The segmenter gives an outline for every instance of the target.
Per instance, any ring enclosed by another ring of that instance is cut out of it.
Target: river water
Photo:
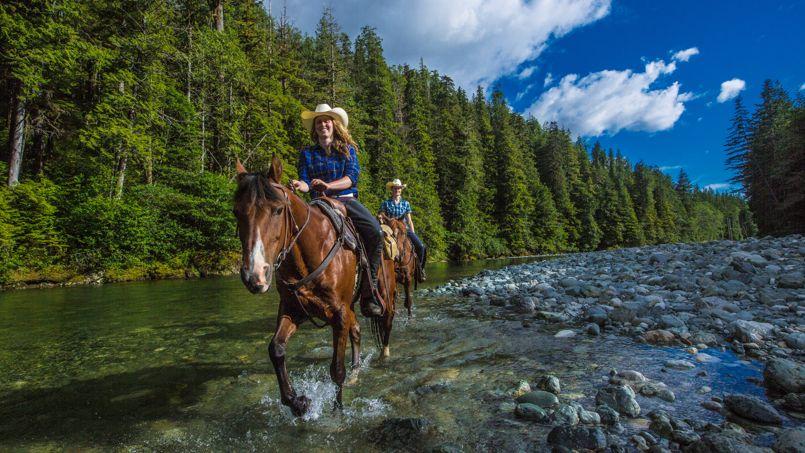
[[[391,357],[382,361],[368,334],[363,341],[364,363],[354,382],[344,390],[344,411],[332,411],[335,389],[328,378],[331,332],[305,323],[289,343],[287,364],[297,392],[313,399],[312,410],[303,419],[295,418],[280,404],[276,379],[267,356],[278,300],[273,288],[263,296],[251,296],[236,277],[201,280],[146,282],[0,293],[0,450],[61,450],[66,449],[148,451],[383,451],[390,447],[418,450],[439,446],[468,450],[541,450],[550,427],[521,421],[513,416],[510,392],[522,379],[532,382],[548,371],[561,379],[563,400],[574,400],[593,410],[595,391],[604,384],[610,369],[636,369],[669,385],[677,395],[676,403],[638,397],[644,414],[655,407],[718,422],[720,417],[701,408],[699,402],[727,391],[761,395],[763,390],[749,381],[761,377],[761,364],[741,361],[727,351],[706,350],[721,361],[696,367],[709,373],[703,377],[689,371],[663,370],[664,360],[687,357],[680,349],[647,347],[618,337],[553,338],[556,329],[539,324],[524,327],[519,318],[477,319],[465,301],[415,297],[413,320],[407,318],[400,300],[391,341]],[[428,432],[402,445],[383,444],[377,428],[385,419],[414,416],[429,420]],[[428,286],[521,261],[495,260],[458,265],[430,265]],[[645,418],[628,421],[627,429],[645,428]],[[695,392],[702,384],[714,388],[708,396]]]

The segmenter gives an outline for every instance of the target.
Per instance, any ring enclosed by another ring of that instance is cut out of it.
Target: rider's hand
[[[304,181],[296,180],[291,180],[289,185],[292,190],[295,191],[307,192],[309,189]]]
[[[311,187],[315,190],[319,192],[324,192],[329,189],[329,184],[325,182],[320,179],[313,179],[311,182]]]

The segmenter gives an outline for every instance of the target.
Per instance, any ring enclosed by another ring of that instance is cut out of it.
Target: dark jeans
[[[407,234],[413,245],[416,253],[419,259],[420,267],[424,269],[425,264],[426,260],[426,248],[418,236],[413,232],[409,230]]]
[[[339,198],[339,201],[343,202],[347,211],[347,215],[352,221],[361,237],[364,248],[368,254],[369,268],[373,284],[377,286],[377,273],[381,260],[383,244],[382,230],[378,221],[356,198]]]

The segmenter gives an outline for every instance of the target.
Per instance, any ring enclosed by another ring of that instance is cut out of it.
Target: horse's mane
[[[238,187],[235,196],[235,201],[243,200],[246,196],[252,204],[260,204],[265,201],[269,200],[274,201],[281,201],[282,199],[279,193],[271,184],[271,182],[265,174],[257,172],[240,175],[238,179]]]

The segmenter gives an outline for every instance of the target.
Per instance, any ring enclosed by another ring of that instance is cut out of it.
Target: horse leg
[[[405,306],[407,310],[408,315],[409,319],[412,315],[412,305],[410,289],[411,281],[411,277],[407,277],[403,283],[405,294]]]
[[[310,399],[303,395],[297,396],[290,382],[285,364],[285,353],[287,342],[297,329],[298,325],[292,318],[286,315],[281,315],[278,320],[276,331],[269,345],[269,356],[277,376],[280,389],[281,402],[290,408],[292,412],[295,416],[301,416],[306,412],[310,404]]]
[[[330,377],[337,386],[337,392],[335,405],[335,409],[342,409],[342,391],[346,373],[344,361],[345,352],[347,339],[350,334],[349,321],[345,316],[342,316],[340,322],[333,325],[332,329],[333,337],[333,355],[330,370]]]
[[[347,315],[349,320],[349,335],[351,344],[352,356],[351,365],[353,370],[357,370],[361,365],[361,338],[360,325],[354,312],[349,310]]]

